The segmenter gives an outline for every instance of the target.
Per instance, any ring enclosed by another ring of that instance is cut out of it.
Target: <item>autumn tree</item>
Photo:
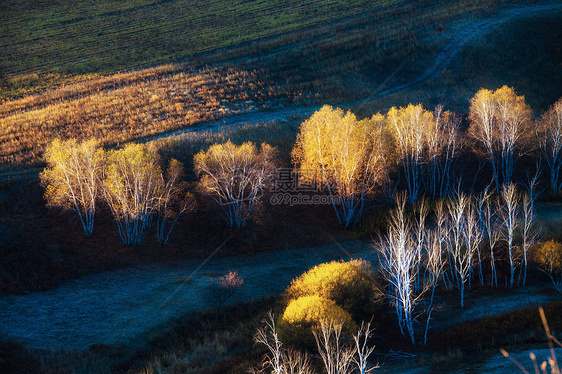
[[[520,280],[522,272],[523,274],[522,286],[525,286],[527,277],[528,257],[531,248],[535,246],[539,241],[540,236],[538,231],[534,226],[536,213],[534,210],[532,198],[529,195],[525,194],[522,200],[522,217],[520,225],[521,225],[521,239],[522,241],[521,246],[523,259],[522,260],[522,266],[520,270],[518,283]]]
[[[230,271],[223,276],[213,279],[208,286],[208,291],[206,298],[209,303],[219,309],[223,306],[225,302],[238,292],[244,283],[243,278],[238,275],[238,272]]]
[[[471,99],[469,118],[471,122],[469,133],[483,146],[486,156],[490,162],[497,192],[500,193],[500,187],[509,185],[513,178],[514,167],[523,138],[528,135],[531,116],[532,112],[523,96],[517,96],[512,88],[504,86],[494,91],[482,89]]]
[[[393,132],[402,164],[409,194],[409,198],[412,202],[417,200],[425,187],[425,192],[434,197],[441,197],[450,192],[453,181],[452,176],[454,161],[459,149],[458,136],[459,119],[449,112],[443,112],[442,106],[438,106],[434,113],[424,109],[421,104],[415,105],[410,104],[401,108],[391,108],[387,115],[387,120]]]
[[[178,220],[184,213],[194,210],[195,204],[195,199],[191,193],[186,193],[186,183],[182,182],[184,168],[182,163],[174,159],[171,159],[165,173],[160,175],[160,190],[157,197],[157,225],[156,229],[157,237],[157,242],[161,244],[166,244],[169,238],[171,232]]]
[[[471,198],[461,192],[456,198],[449,201],[448,208],[450,220],[450,234],[448,237],[448,247],[451,257],[451,265],[454,270],[453,277],[456,283],[456,287],[460,290],[461,296],[461,307],[464,307],[464,298],[465,286],[470,276],[470,272],[474,259],[474,246],[467,245],[466,238],[468,237],[466,229],[468,218],[472,218],[471,216],[467,217],[468,209],[471,203]]]
[[[45,197],[49,205],[73,211],[77,214],[87,237],[92,235],[98,198],[100,194],[100,187],[104,164],[104,155],[103,150],[98,149],[98,143],[94,138],[80,143],[73,139],[63,141],[56,138],[47,148],[44,155],[47,167],[41,174],[41,182],[46,188]]]
[[[195,155],[194,160],[195,171],[200,177],[200,186],[203,191],[211,196],[222,208],[224,217],[230,227],[244,227],[247,221],[253,213],[253,209],[265,190],[269,188],[272,182],[275,171],[276,159],[275,149],[264,142],[259,150],[252,142],[246,142],[238,146],[229,141],[223,144],[214,144],[206,151],[202,151]]]
[[[324,106],[307,120],[301,124],[295,147],[292,153],[293,160],[299,171],[299,181],[306,183],[313,183],[326,189],[330,196],[339,223],[347,227],[356,223],[364,211],[367,199],[386,177],[385,168],[384,146],[381,133],[383,115],[376,115],[369,119],[358,121],[355,115],[350,112],[345,113],[340,109],[335,109],[329,106]]]
[[[562,190],[562,183],[560,183],[560,171],[562,167],[562,97],[544,114],[538,123],[539,130],[537,131],[537,135],[543,158],[549,167],[551,193],[556,194]]]
[[[167,240],[171,227],[165,231],[165,219],[172,214],[169,210],[174,199],[181,195],[183,189],[178,187],[178,182],[182,167],[179,162],[172,160],[168,169],[168,181],[163,175],[159,156],[155,148],[139,144],[129,144],[122,149],[110,151],[107,156],[107,163],[104,182],[104,197],[113,215],[120,236],[125,244],[135,246],[141,243],[152,224],[153,218],[157,215],[158,223],[157,237],[162,244]],[[175,214],[182,214],[186,209],[186,203],[180,203],[181,209]]]

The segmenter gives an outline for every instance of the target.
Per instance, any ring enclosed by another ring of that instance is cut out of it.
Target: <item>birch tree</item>
[[[560,171],[562,167],[562,97],[543,115],[537,126],[539,129],[537,135],[543,159],[545,160],[549,168],[550,178],[550,188],[552,193],[556,194],[560,193],[562,186],[560,179]]]
[[[323,362],[326,374],[351,374],[352,370],[353,359],[356,351],[355,347],[350,347],[343,344],[341,333],[342,333],[343,324],[337,321],[330,320],[328,321],[322,321],[320,329],[313,332],[317,345],[318,351]]]
[[[497,105],[493,97],[493,91],[481,88],[470,101],[469,118],[471,122],[471,126],[469,132],[471,136],[481,143],[490,162],[493,178],[498,192],[500,184],[497,160],[498,156],[496,143],[497,143],[495,116],[496,115]]]
[[[387,235],[378,246],[380,264],[383,275],[388,282],[387,297],[390,299],[395,311],[402,336],[408,334],[412,343],[415,344],[414,327],[414,307],[417,301],[417,298],[414,293],[414,285],[416,278],[418,256],[412,235],[412,224],[406,220],[404,213],[406,197],[403,194],[398,200],[397,208],[392,214]]]
[[[508,257],[510,268],[510,287],[513,287],[515,270],[518,261],[515,243],[515,232],[518,226],[519,220],[519,208],[520,198],[515,186],[513,183],[512,183],[502,189],[502,208],[500,211],[503,229],[502,233],[508,249]]]
[[[529,131],[529,125],[531,122],[531,109],[525,101],[524,96],[517,96],[514,89],[504,86],[494,91],[494,98],[496,102],[497,110],[496,116],[499,130],[499,140],[501,151],[501,158],[502,162],[501,166],[503,182],[503,185],[508,185],[512,182],[514,170],[514,165],[517,158],[516,151],[522,139]]]
[[[275,149],[264,142],[259,151],[253,143],[246,142],[238,146],[229,141],[223,144],[214,144],[206,151],[202,151],[195,155],[194,160],[195,171],[200,177],[199,186],[206,193],[220,205],[225,219],[230,227],[242,228],[246,225],[247,221],[252,215],[255,207],[265,190],[269,189],[275,172],[276,156]]]
[[[479,213],[487,246],[490,252],[491,288],[497,288],[497,274],[495,262],[495,249],[501,234],[501,228],[498,219],[497,207],[488,191],[488,187],[484,193],[480,196]]]
[[[430,300],[427,309],[427,317],[424,338],[424,344],[427,344],[427,336],[429,329],[429,325],[433,308],[435,290],[439,282],[439,278],[443,273],[444,267],[442,243],[440,239],[439,229],[434,229],[427,236],[427,265],[426,270],[429,274],[428,280],[427,284],[431,290]]]
[[[45,195],[48,205],[58,207],[72,211],[78,216],[87,237],[92,235],[97,204],[100,193],[100,187],[105,158],[103,150],[98,149],[98,142],[94,139],[89,140],[79,143],[74,139],[63,141],[56,139],[47,147],[44,156],[47,166],[40,176],[41,182],[45,187]]]
[[[476,206],[472,201],[469,201],[465,215],[465,228],[463,233],[466,250],[466,255],[468,258],[469,277],[468,275],[469,291],[471,288],[471,280],[473,272],[473,265],[479,265],[481,260],[480,253],[480,246],[482,241],[483,235],[480,224]],[[480,277],[482,284],[484,278]],[[477,254],[477,259],[475,256]]]
[[[456,285],[461,294],[461,307],[464,307],[464,297],[465,285],[470,275],[474,252],[474,247],[466,244],[466,238],[467,220],[466,213],[471,199],[463,193],[460,193],[455,199],[451,200],[448,207],[451,219],[449,241],[448,246],[451,256],[451,260],[455,273]]]
[[[119,234],[125,245],[135,246],[140,245],[152,223],[153,216],[157,212],[160,201],[161,185],[161,169],[159,165],[159,158],[155,149],[139,144],[130,144],[119,150],[109,151],[107,158],[107,165],[104,183],[104,197],[113,215]]]
[[[534,228],[535,216],[534,206],[532,199],[529,195],[525,194],[523,197],[522,206],[522,213],[521,232],[522,242],[521,246],[523,259],[522,260],[522,266],[520,270],[518,284],[521,278],[521,273],[523,273],[522,285],[525,286],[526,282],[529,250],[537,244],[539,240],[539,232]]]
[[[161,244],[166,244],[169,238],[171,232],[180,217],[185,213],[193,210],[195,206],[195,201],[193,197],[190,193],[186,193],[186,184],[181,181],[183,174],[183,164],[175,159],[171,159],[165,174],[161,174],[160,179],[160,190],[157,196],[157,223],[156,227],[157,237],[157,242]]]
[[[459,140],[459,134],[460,118],[452,113],[447,111],[443,112],[443,105],[438,105],[434,112],[434,121],[427,134],[428,160],[426,169],[427,169],[425,180],[427,192],[434,198],[442,198],[450,194],[452,190],[454,180],[456,159],[461,147],[461,143]]]
[[[329,106],[324,106],[301,125],[295,147],[292,153],[293,161],[299,172],[299,181],[306,183],[312,183],[325,188],[330,195],[333,207],[339,223],[348,227],[357,222],[364,212],[366,201],[372,194],[376,187],[382,184],[386,176],[385,167],[384,146],[381,133],[383,119],[382,115],[376,115],[369,119],[358,121],[354,114],[350,112],[345,113],[340,109],[334,109]]]
[[[415,105],[410,105],[400,108],[391,108],[387,115],[387,120],[393,132],[402,164],[410,201],[414,202],[418,199],[424,188],[426,193],[432,197],[442,197],[451,192],[454,170],[454,166],[459,147],[458,136],[459,118],[447,111],[443,112],[443,108],[440,104],[433,113],[424,109],[421,104]]]
[[[410,201],[415,202],[418,198],[421,192],[422,182],[422,166],[424,162],[426,150],[427,134],[434,119],[432,113],[423,109],[421,103],[415,106],[411,104],[406,107],[398,109],[394,107],[389,110],[387,117],[395,132],[395,136],[403,165],[404,173],[409,194]]]
[[[449,242],[450,228],[450,223],[448,215],[446,211],[444,200],[439,200],[436,204],[435,215],[436,227],[435,232],[436,240],[440,246]],[[440,267],[442,270],[443,280],[447,288],[451,288],[454,280],[455,274],[453,270],[450,251],[446,250],[447,257],[445,260],[444,255],[438,256],[441,262]],[[451,274],[451,279],[449,279],[446,269],[448,267]]]
[[[518,157],[518,149],[524,136],[528,134],[531,115],[531,109],[526,103],[523,96],[517,96],[514,89],[504,86],[494,91],[483,89],[479,90],[471,100],[469,119],[472,123],[469,132],[483,147],[487,157],[491,164],[493,177],[496,187],[496,191],[500,193],[500,187],[509,185],[512,181],[515,162]]]

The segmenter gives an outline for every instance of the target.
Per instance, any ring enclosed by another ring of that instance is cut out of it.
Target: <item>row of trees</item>
[[[461,134],[459,117],[438,107],[431,113],[420,104],[390,109],[386,115],[378,114],[360,121],[351,113],[325,106],[302,124],[291,155],[301,183],[310,183],[325,189],[330,196],[337,219],[345,228],[355,224],[363,215],[375,193],[382,190],[391,202],[397,187],[402,186],[413,203],[423,196],[438,198],[452,195],[460,182],[457,167],[459,153],[467,144]],[[113,213],[118,230],[124,242],[129,245],[138,245],[156,218],[158,240],[165,243],[176,219],[194,204],[182,198],[180,203],[176,202],[185,189],[180,181],[183,166],[173,159],[164,173],[156,150],[141,145],[129,146],[119,150],[105,152],[92,140],[83,142],[55,140],[44,154],[48,167],[41,177],[47,188],[46,197],[51,205],[64,206],[76,212],[88,237],[92,234],[97,201],[103,200]],[[562,185],[559,176],[562,165],[562,98],[532,126],[531,112],[523,97],[516,95],[513,89],[504,86],[496,91],[480,90],[471,101],[469,138],[475,139],[474,149],[490,163],[496,192],[500,192],[512,182],[516,159],[533,147],[529,145],[534,138],[549,171],[551,190],[558,194]],[[216,144],[194,156],[194,170],[200,177],[200,188],[220,205],[227,223],[232,227],[244,227],[264,192],[272,187],[278,161],[275,150],[263,143],[260,150],[250,141],[238,146],[230,142]],[[398,175],[398,182],[393,186],[390,175]],[[171,218],[170,228],[165,227]]]
[[[518,96],[512,88],[504,86],[494,91],[482,89],[471,100],[469,119],[471,124],[465,135],[460,130],[461,118],[439,106],[432,112],[425,109],[421,104],[391,109],[386,115],[378,114],[360,121],[351,113],[325,106],[302,124],[293,153],[293,161],[303,182],[312,182],[325,187],[330,195],[337,195],[341,204],[334,207],[339,222],[347,227],[358,221],[365,209],[367,199],[381,186],[389,198],[394,197],[393,188],[389,177],[393,172],[398,176],[398,183],[407,191],[410,202],[414,202],[424,195],[431,198],[450,196],[457,190],[461,179],[457,167],[460,152],[471,146],[477,156],[488,162],[491,168],[493,183],[498,194],[513,181],[516,160],[523,155],[539,150],[550,174],[550,186],[553,193],[559,193],[562,186],[559,173],[562,166],[562,99],[557,101],[542,117],[532,120],[532,112],[522,96]],[[404,177],[404,184],[399,182]]]
[[[100,148],[96,140],[88,140],[80,143],[73,139],[66,141],[57,139],[46,149],[45,158],[48,166],[41,175],[42,184],[46,187],[45,196],[49,205],[71,210],[76,214],[87,236],[92,236],[95,216],[100,202],[104,202],[111,212],[120,236],[125,244],[135,246],[140,244],[151,227],[156,226],[157,241],[163,244],[167,242],[172,229],[180,216],[195,207],[193,195],[186,191],[186,183],[182,181],[184,166],[174,158],[169,161],[167,168],[163,172],[162,162],[155,148],[138,144],[132,144],[118,150],[106,151]],[[222,207],[224,217],[231,227],[243,227],[246,223],[264,190],[271,184],[277,163],[275,149],[264,143],[259,151],[250,141],[238,146],[230,142],[214,145],[206,151],[202,151],[194,157],[195,172],[200,176],[199,189],[210,196]]]
[[[500,195],[493,195],[486,190],[478,196],[467,195],[462,192],[447,200],[439,200],[435,207],[432,227],[428,227],[428,203],[422,199],[415,207],[413,217],[406,215],[406,197],[403,193],[397,200],[397,208],[392,212],[387,233],[377,244],[382,272],[388,283],[386,294],[396,313],[401,332],[410,336],[411,341],[415,344],[414,329],[415,306],[425,292],[430,292],[427,312],[426,337],[436,288],[440,284],[449,289],[456,288],[460,293],[460,303],[463,308],[465,288],[471,289],[473,280],[483,286],[487,283],[493,288],[498,288],[497,264],[499,251],[503,251],[509,270],[509,282],[506,278],[506,286],[513,287],[515,283],[525,285],[530,249],[538,242],[539,234],[534,225],[533,202],[528,194],[519,192],[513,183],[503,188]]]
[[[156,224],[157,241],[163,244],[167,242],[171,231],[179,217],[194,206],[192,196],[185,192],[185,185],[182,181],[183,165],[176,160],[171,160],[163,173],[160,159],[155,149],[144,145],[132,144],[118,150],[105,151],[98,146],[98,142],[92,139],[80,143],[73,139],[65,141],[57,139],[46,150],[45,157],[48,167],[41,173],[41,181],[46,188],[45,195],[49,205],[73,211],[81,223],[86,235],[90,237],[93,232],[95,216],[100,202],[104,202],[111,212],[120,236],[126,245],[140,245],[151,225]]]

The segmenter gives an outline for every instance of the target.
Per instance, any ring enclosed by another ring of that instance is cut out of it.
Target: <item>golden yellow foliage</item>
[[[72,210],[78,215],[87,236],[91,236],[93,228],[96,205],[101,189],[101,181],[105,159],[103,150],[98,149],[98,141],[92,139],[79,143],[74,139],[63,141],[56,139],[46,148],[45,159],[48,165],[40,175],[41,181],[45,188],[45,198],[49,206],[61,207],[66,210]]]
[[[209,195],[222,207],[225,218],[230,226],[243,227],[248,219],[252,214],[255,203],[259,201],[262,192],[269,187],[273,177],[276,160],[276,149],[263,142],[260,150],[251,142],[246,142],[239,146],[229,141],[223,144],[214,144],[206,151],[202,151],[194,156],[194,167],[197,174],[201,177],[199,185],[202,190]]]
[[[159,157],[155,150],[140,144],[130,144],[122,149],[108,152],[106,172],[104,182],[104,191],[105,199],[111,210],[120,235],[126,245],[139,245],[144,237],[145,233],[150,227],[152,216],[157,213],[159,207],[162,188],[162,171],[159,165]]]
[[[535,140],[534,131],[531,120],[532,111],[526,102],[524,96],[517,96],[513,88],[504,86],[494,91],[483,89],[479,90],[471,100],[469,117],[471,124],[468,133],[471,137],[478,141],[491,165],[497,191],[498,193],[501,185],[507,186],[512,180],[514,171],[514,165],[518,150],[531,147],[528,143],[526,148],[524,144]]]
[[[313,340],[312,330],[319,330],[323,321],[326,323],[333,321],[343,324],[344,331],[352,334],[357,331],[357,326],[348,313],[333,301],[317,295],[304,296],[291,300],[280,319],[279,326],[279,331],[282,341],[292,345],[311,344]]]
[[[282,316],[282,321],[292,324],[310,324],[315,328],[319,328],[322,321],[327,322],[331,320],[342,321],[349,327],[355,326],[349,314],[333,301],[316,295],[300,297],[291,301],[285,310]]]
[[[372,193],[375,188],[383,182],[386,176],[385,167],[384,148],[381,141],[381,129],[380,116],[375,116],[371,119],[359,121],[351,111],[344,114],[343,110],[326,105],[312,115],[309,119],[302,123],[292,155],[293,161],[298,166],[300,182],[314,183],[326,188],[331,195],[341,198],[340,204],[334,204],[338,221],[346,227],[356,222],[361,216],[363,209],[364,199]]]
[[[555,272],[562,271],[562,243],[552,240],[551,240],[541,243],[533,248],[531,255],[532,255],[532,260],[540,266],[551,272]]]
[[[355,259],[347,262],[334,261],[316,266],[292,281],[285,293],[286,300],[293,300],[305,296],[311,296],[313,295],[332,300],[338,305],[350,313],[355,317],[359,317],[372,309],[377,288],[368,262],[360,259]]]

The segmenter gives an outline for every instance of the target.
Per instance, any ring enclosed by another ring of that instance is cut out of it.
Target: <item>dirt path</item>
[[[206,309],[210,306],[205,302],[204,295],[210,280],[231,270],[238,271],[245,283],[240,292],[229,301],[255,299],[268,295],[280,294],[293,278],[317,264],[334,259],[350,259],[350,254],[372,261],[377,260],[367,242],[354,241],[325,246],[251,255],[212,258],[202,266],[202,260],[193,260],[176,267],[161,265],[135,267],[94,275],[71,281],[53,290],[29,294],[0,297],[0,335],[37,349],[85,349],[92,344],[99,343],[109,344],[122,343],[172,318],[190,312]]]
[[[175,267],[160,265],[133,267],[116,271],[93,275],[72,281],[50,291],[0,297],[0,335],[35,349],[85,349],[94,343],[113,344],[124,343],[169,320],[180,315],[209,308],[204,296],[210,280],[229,271],[237,271],[244,280],[244,287],[228,302],[243,301],[281,293],[293,279],[315,265],[335,259],[363,258],[376,266],[377,258],[369,241],[352,241],[315,247],[249,255],[210,258],[206,260],[192,260]],[[539,304],[554,300],[554,296],[542,294],[530,286],[514,293],[499,293],[473,303],[467,302],[467,308],[455,312],[451,324],[501,313],[526,306]],[[449,314],[451,306],[444,305],[443,310]]]

